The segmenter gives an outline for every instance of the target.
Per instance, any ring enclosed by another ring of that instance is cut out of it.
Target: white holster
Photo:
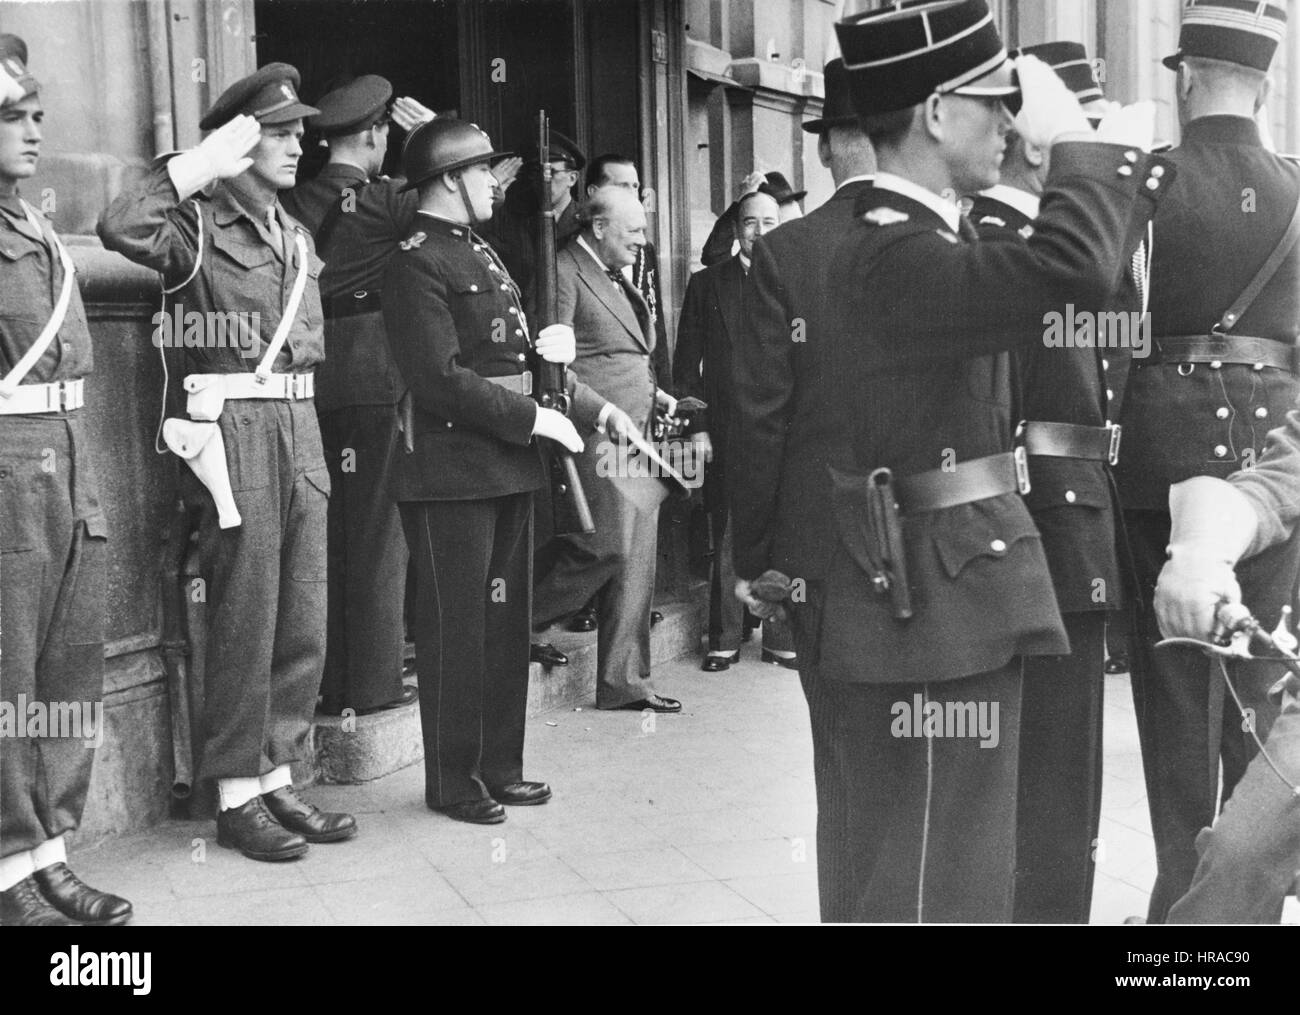
[[[209,421],[197,422],[169,417],[163,424],[162,433],[164,442],[171,451],[182,458],[212,496],[218,511],[219,527],[224,529],[241,526],[242,520],[234,500],[225,453],[223,438],[218,423]]]
[[[222,412],[226,396],[224,378],[219,375],[192,375],[185,376],[183,386],[187,393],[187,411],[192,419],[200,421],[216,421]]]

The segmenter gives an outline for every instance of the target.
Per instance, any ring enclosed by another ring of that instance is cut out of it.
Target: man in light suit
[[[559,322],[572,326],[577,336],[577,357],[571,367],[578,378],[609,401],[598,422],[606,438],[590,442],[576,460],[595,521],[595,533],[558,537],[554,564],[535,590],[534,623],[542,628],[577,611],[595,594],[598,600],[598,708],[680,712],[681,702],[656,695],[650,679],[650,609],[654,585],[658,508],[665,495],[665,486],[628,452],[627,436],[648,437],[657,402],[671,415],[676,401],[656,387],[652,358],[655,342],[649,311],[639,292],[623,277],[622,268],[633,263],[645,242],[646,213],[634,194],[620,187],[605,187],[592,194],[581,215],[582,231],[557,255]]]

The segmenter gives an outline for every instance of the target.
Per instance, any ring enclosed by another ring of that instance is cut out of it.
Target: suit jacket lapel
[[[603,273],[589,253],[580,247],[575,245],[572,252],[578,262],[581,275],[598,300],[604,304],[629,333],[636,340],[649,351],[649,344],[630,302],[625,294],[627,286],[622,293],[607,275]]]

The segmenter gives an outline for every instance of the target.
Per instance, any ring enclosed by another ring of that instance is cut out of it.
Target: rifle
[[[550,190],[553,173],[549,157],[549,120],[544,110],[539,112],[538,137],[541,188],[536,253],[537,268],[535,276],[537,325],[539,329],[559,322],[557,308],[556,217],[551,205]],[[556,443],[548,455],[555,534],[593,533],[595,524],[572,453]],[[565,365],[538,359],[538,404],[567,416],[571,407]]]

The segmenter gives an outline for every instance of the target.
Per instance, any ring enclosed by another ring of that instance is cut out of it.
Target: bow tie
[[[625,279],[620,271],[613,269],[607,269],[606,273],[613,282],[621,287],[625,283]]]

